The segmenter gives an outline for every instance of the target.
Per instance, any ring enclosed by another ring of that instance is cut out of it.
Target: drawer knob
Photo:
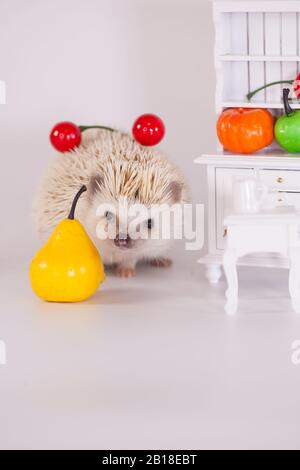
[[[278,183],[283,183],[284,180],[283,177],[278,177],[277,180]]]
[[[223,233],[223,237],[224,239],[227,235],[227,228],[225,228]]]

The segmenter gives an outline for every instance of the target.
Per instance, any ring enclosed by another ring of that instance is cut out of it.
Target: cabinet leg
[[[221,264],[210,264],[206,265],[206,270],[205,274],[208,281],[212,284],[217,284],[222,276],[222,273]]]
[[[225,295],[228,300],[230,304],[236,304],[238,297],[238,282],[236,265],[237,257],[235,253],[231,251],[226,251],[223,258],[223,264],[224,270],[226,277],[228,288]]]

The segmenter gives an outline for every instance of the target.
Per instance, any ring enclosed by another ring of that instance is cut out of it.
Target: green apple
[[[290,153],[296,153],[300,152],[300,110],[293,110],[290,105],[288,99],[290,89],[283,89],[283,100],[284,104],[285,112],[277,121],[275,125],[275,136],[278,142],[282,148],[286,150]]]

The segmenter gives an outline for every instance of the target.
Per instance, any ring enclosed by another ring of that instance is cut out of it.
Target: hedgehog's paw
[[[118,265],[115,272],[116,276],[122,278],[130,278],[135,276],[136,274],[134,267],[122,265]]]
[[[171,266],[172,264],[172,260],[168,258],[160,257],[156,257],[158,258],[154,258],[149,261],[150,265],[156,267],[163,268],[167,268]]]

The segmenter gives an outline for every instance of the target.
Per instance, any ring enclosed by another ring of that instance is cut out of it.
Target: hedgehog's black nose
[[[129,236],[128,234],[120,234],[122,233],[118,234],[114,240],[115,245],[120,248],[130,248],[132,245],[132,240]]]

